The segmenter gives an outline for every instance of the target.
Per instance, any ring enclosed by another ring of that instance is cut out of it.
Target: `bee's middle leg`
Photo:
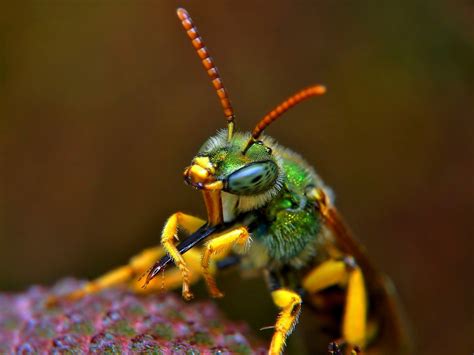
[[[51,305],[57,303],[60,299],[69,300],[77,300],[82,298],[87,295],[98,292],[107,288],[123,284],[125,285],[135,281],[133,280],[143,273],[158,259],[165,255],[164,249],[160,246],[156,246],[144,250],[130,259],[129,263],[118,267],[93,280],[86,283],[81,287],[67,294],[57,297],[53,296],[46,302]]]
[[[352,257],[347,257],[342,260],[329,260],[324,262],[310,272],[303,281],[304,290],[310,293],[315,293],[333,285],[338,285],[345,286],[346,290],[346,303],[344,309],[341,332],[343,337],[342,341],[352,347],[353,352],[357,352],[357,348],[365,346],[369,333],[367,327],[367,297],[363,274],[361,270]]]
[[[212,297],[222,297],[223,293],[218,289],[213,275],[214,271],[210,264],[211,258],[215,258],[217,255],[224,256],[228,254],[234,245],[238,245],[244,247],[249,243],[250,237],[247,228],[242,226],[223,233],[214,238],[208,242],[205,245],[201,264],[204,278],[208,287],[210,293]]]

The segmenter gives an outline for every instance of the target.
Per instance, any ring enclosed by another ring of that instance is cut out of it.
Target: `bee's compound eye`
[[[275,182],[278,176],[278,167],[272,160],[266,160],[268,161],[257,162],[249,164],[232,173],[227,179],[227,182],[225,190],[231,193],[241,195],[250,195],[263,192],[269,189]]]

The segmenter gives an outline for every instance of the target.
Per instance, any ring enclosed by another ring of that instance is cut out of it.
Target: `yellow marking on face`
[[[193,161],[190,167],[186,168],[184,174],[194,183],[199,183],[203,184],[215,181],[214,172],[215,174],[215,169],[208,157],[196,157]]]
[[[210,174],[214,174],[215,173],[215,169],[213,165],[210,161],[208,157],[195,157],[193,161],[193,165],[195,164],[207,170]]]
[[[202,183],[207,181],[209,174],[208,170],[205,169],[198,165],[192,165],[188,171],[188,173],[192,180],[197,183],[200,182]]]

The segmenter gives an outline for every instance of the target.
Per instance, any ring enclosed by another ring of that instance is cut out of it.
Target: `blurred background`
[[[222,73],[237,114],[237,128],[249,130],[264,113],[294,91],[313,83],[324,83],[329,88],[326,96],[299,105],[268,130],[279,142],[301,153],[336,192],[337,204],[354,232],[365,245],[375,263],[394,280],[412,324],[419,354],[466,354],[474,351],[473,221],[474,35],[474,7],[471,1],[305,1],[239,2],[202,0],[185,2]],[[182,172],[203,141],[226,124],[218,100],[174,13],[177,6],[185,3],[171,1],[39,1],[1,3],[0,13],[0,290],[18,292],[33,284],[51,284],[66,275],[89,279],[125,262],[142,248],[157,244],[165,217],[178,210],[205,215],[200,194],[183,184]],[[271,324],[276,313],[261,280],[230,282],[231,276],[219,280],[228,297],[222,301],[231,317],[246,320],[251,313],[263,315],[251,324],[257,328]],[[237,296],[243,290],[247,296],[247,303]]]

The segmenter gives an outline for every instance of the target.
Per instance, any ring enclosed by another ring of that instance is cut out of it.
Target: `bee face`
[[[279,175],[279,168],[275,158],[272,153],[272,149],[262,142],[255,144],[244,154],[242,153],[248,138],[243,135],[236,134],[230,142],[226,140],[215,137],[207,142],[193,160],[190,167],[185,170],[185,178],[187,182],[198,188],[204,184],[219,181],[223,182],[223,190],[232,194],[249,196],[260,194],[274,187]]]

